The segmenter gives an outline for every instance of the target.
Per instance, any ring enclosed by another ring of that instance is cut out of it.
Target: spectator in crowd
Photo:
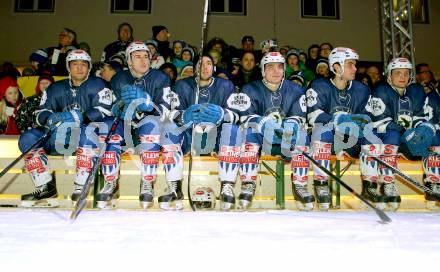
[[[105,47],[101,56],[101,62],[107,61],[108,60],[113,56],[117,54],[125,55],[125,51],[127,46],[133,41],[133,28],[129,23],[125,22],[123,22],[118,26],[117,33],[117,40],[109,44]]]
[[[429,65],[426,63],[420,63],[416,65],[416,81],[424,87],[425,93],[429,93],[437,88],[438,88],[438,82],[436,81],[434,76],[431,70]]]
[[[181,57],[182,49],[186,47],[187,47],[187,43],[185,41],[181,40],[175,40],[174,42],[173,40],[172,51],[171,55],[167,58],[167,62],[168,62],[172,63],[175,58],[176,58],[180,59]]]
[[[306,64],[307,69],[314,71],[316,70],[316,66],[318,59],[320,46],[316,44],[312,44],[308,49],[308,58],[305,64]]]
[[[165,26],[161,25],[156,25],[152,27],[153,40],[155,40],[156,41],[158,45],[157,50],[161,56],[165,59],[169,59],[168,58],[172,53],[171,49],[170,48],[170,44],[169,40],[170,34],[168,30]]]
[[[366,74],[371,78],[374,89],[380,83],[382,82],[382,75],[379,68],[375,65],[372,65],[368,67],[366,71]]]
[[[319,57],[322,58],[328,59],[330,53],[333,48],[333,47],[329,42],[325,42],[320,45],[319,53]]]
[[[86,51],[91,57],[91,49],[90,45],[86,42],[81,42],[79,43],[78,44],[78,48],[83,50]]]
[[[239,70],[236,76],[232,77],[232,79],[231,79],[235,86],[241,88],[246,84],[253,81],[262,79],[260,70],[256,65],[256,60],[255,55],[254,53],[249,51],[250,52],[246,52],[241,56],[240,63],[241,65]]]
[[[185,78],[194,76],[194,69],[193,64],[188,64],[183,67],[182,68],[179,77],[176,79],[179,80],[183,79]]]
[[[18,108],[17,113],[15,117],[15,121],[18,128],[21,133],[29,129],[38,127],[36,120],[36,112],[38,109],[40,104],[41,98],[46,89],[54,82],[54,78],[48,74],[44,74],[39,76],[37,84],[35,90],[35,94],[29,97],[25,98]]]
[[[213,59],[214,71],[214,75],[215,77],[219,77],[224,79],[228,79],[231,77],[229,73],[222,64],[222,58],[221,53],[216,50],[212,49],[208,51],[208,55]]]
[[[307,53],[305,53],[302,49],[300,50],[299,51],[299,59],[303,64],[307,64],[306,63],[308,59]],[[307,66],[306,67],[308,70]],[[313,71],[312,69],[311,71]]]
[[[0,67],[0,79],[4,77],[8,77],[8,76],[16,79],[17,77],[21,76],[20,72],[17,70],[11,62],[4,62]]]
[[[373,86],[373,83],[370,77],[366,74],[360,73],[356,73],[356,75],[355,80],[359,81],[368,86],[372,91],[373,87],[372,89]]]
[[[314,79],[314,73],[306,68],[304,64],[303,63],[299,61],[299,52],[295,49],[291,49],[286,55],[286,60],[287,64],[285,74],[286,78],[288,78],[293,74],[299,74],[301,73],[305,80],[306,84],[307,85],[310,81]]]
[[[182,49],[181,58],[182,59],[176,58],[173,60],[173,63],[177,69],[177,73],[180,74],[183,67],[187,65],[191,65],[192,67],[192,61],[194,57],[194,53],[193,49],[189,47],[186,47]]]
[[[169,77],[171,82],[171,85],[175,85],[174,84],[177,78],[177,69],[174,64],[170,63],[163,63],[159,69],[166,73]]]
[[[17,81],[12,77],[6,76],[0,80],[0,134],[11,135],[18,135],[21,133],[18,129],[15,121],[15,117],[17,113],[17,109],[20,105],[24,97],[18,87]]]
[[[145,43],[148,47],[150,51],[151,55],[150,66],[152,69],[158,69],[161,65],[165,63],[164,59],[159,53],[157,50],[158,48],[158,43],[154,40],[147,40]]]
[[[229,47],[227,43],[222,39],[217,37],[215,37],[209,41],[206,48],[205,52],[208,52],[212,50],[216,50],[220,55],[220,59],[218,60],[217,67],[220,67],[224,69],[227,69],[228,65],[229,62],[230,64],[231,55],[230,57]]]
[[[307,87],[306,86],[304,77],[303,77],[299,74],[293,74],[287,79],[290,81],[293,83],[294,83],[302,87],[303,88]]]
[[[47,48],[49,59],[49,63],[53,72],[53,75],[60,76],[67,76],[68,74],[66,67],[66,62],[65,62],[67,54],[70,50],[78,48],[77,39],[77,34],[73,30],[68,28],[64,28],[59,34],[58,46],[52,47]]]
[[[25,75],[22,71],[22,76],[36,76],[45,73],[51,73],[50,69],[47,65],[48,58],[48,54],[46,50],[44,49],[38,49],[30,55],[29,59],[32,71],[32,73],[27,75]]]
[[[316,69],[315,74],[316,72],[316,78],[324,78],[329,76],[330,74],[330,70],[329,66],[328,61],[327,59],[319,59],[316,64]]]
[[[262,41],[260,44],[261,52],[261,56],[263,56],[267,53],[269,52],[273,52],[278,51],[278,43],[276,39],[269,39]]]
[[[123,69],[122,65],[118,62],[114,60],[105,61],[100,71],[100,76],[106,83],[109,88],[111,80],[112,79],[114,75],[123,70]]]

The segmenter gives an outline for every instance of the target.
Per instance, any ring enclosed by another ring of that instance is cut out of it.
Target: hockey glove
[[[58,125],[56,124],[60,123],[69,122],[74,122],[76,126],[80,126],[83,122],[83,116],[80,110],[76,109],[73,110],[65,112],[60,112],[54,113],[50,115],[47,121],[47,124],[51,130],[55,129]]]
[[[224,113],[223,109],[219,106],[214,104],[208,103],[206,104],[202,104],[200,110],[200,114],[201,122],[205,122],[212,123],[216,125],[219,125],[223,119],[224,115]]]
[[[400,132],[402,132],[404,129],[404,127],[399,124],[398,124],[394,122],[390,122],[390,124],[389,122],[386,128],[388,130],[394,130]]]
[[[153,107],[151,98],[149,94],[138,87],[130,85],[126,85],[123,89],[122,87],[121,95],[121,99],[125,105],[129,105],[134,101],[139,104],[136,109],[139,111],[145,112],[149,112],[153,110]]]
[[[184,111],[182,120],[185,125],[191,122],[194,124],[199,124],[201,121],[200,115],[200,111],[201,105],[199,104],[195,104],[193,105],[192,105]]]
[[[361,138],[365,135],[363,135],[363,130],[366,124],[367,124],[372,121],[371,120],[369,116],[364,114],[335,114],[333,117],[333,121],[335,128],[335,129],[343,123],[345,127],[344,134],[353,136],[357,136]],[[353,127],[356,126],[359,128],[359,133],[358,135],[354,135]]]
[[[415,128],[411,128],[406,131],[401,138],[402,142],[406,144],[410,152],[415,156],[420,156],[425,157],[429,155],[428,148],[432,145],[432,141],[434,136],[434,132],[428,123],[423,123]]]

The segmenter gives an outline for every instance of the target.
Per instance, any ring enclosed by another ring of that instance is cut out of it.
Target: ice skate
[[[374,203],[374,204],[377,209],[384,210],[386,206],[386,201],[385,196],[381,195],[378,191],[377,188],[377,184],[378,183],[365,180],[363,180],[362,183],[362,190],[361,195]]]
[[[220,195],[221,205],[220,209],[226,211],[233,209],[235,205],[235,200],[234,187],[235,183],[232,182],[222,181],[221,186],[221,191]]]
[[[317,202],[320,210],[323,211],[328,211],[331,200],[331,196],[330,195],[328,181],[319,181],[315,180],[314,183],[314,190]]]
[[[176,180],[178,181],[174,181],[168,182],[168,189],[166,194],[159,197],[158,200],[161,209],[166,210],[182,210],[183,208],[183,204],[182,199],[183,201],[184,197],[182,190],[182,180]]]
[[[57,197],[57,193],[56,184],[54,179],[47,183],[36,188],[32,193],[26,194],[21,196],[21,207],[32,208],[32,207],[39,208],[58,207],[59,203]]]
[[[395,182],[391,182],[389,183],[385,183],[381,184],[381,193],[385,196],[385,200],[388,205],[390,210],[392,211],[396,211],[399,207],[401,200],[401,198],[398,192]]]
[[[154,203],[154,182],[150,181],[142,180],[140,184],[140,192],[139,196],[140,206],[144,209],[148,209],[152,207]]]
[[[117,204],[118,199],[120,195],[119,190],[119,184],[118,180],[115,181],[105,182],[103,187],[96,196],[96,200],[97,202],[98,208],[103,209],[115,208]]]
[[[246,210],[251,206],[254,194],[255,194],[255,190],[256,186],[254,182],[243,182],[241,188],[241,192],[238,198],[239,198],[239,204],[241,209]]]
[[[440,184],[438,183],[425,182],[425,186],[432,190],[433,193],[425,192],[426,208],[432,210],[436,210],[440,209]]]
[[[74,183],[74,187],[73,191],[71,195],[71,199],[73,203],[73,205],[75,205],[79,198],[83,190],[84,187],[85,186],[80,184]]]
[[[304,184],[304,185],[297,183],[292,182],[292,190],[294,198],[295,199],[297,208],[302,211],[311,211],[313,208],[313,202],[315,201],[315,197],[309,192],[307,187],[307,183]]]

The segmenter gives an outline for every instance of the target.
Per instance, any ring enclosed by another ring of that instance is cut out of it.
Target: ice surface
[[[53,209],[21,209],[5,208],[0,210],[0,271],[107,271],[176,271],[276,271],[273,269],[316,271],[321,268],[325,271],[384,271],[389,268],[400,269],[394,271],[405,271],[426,269],[437,271],[440,260],[440,213],[416,212],[387,213],[394,221],[389,225],[380,224],[375,213],[362,211],[312,212],[281,211],[245,212],[169,212],[129,210],[83,211],[74,223],[68,221],[71,210]]]

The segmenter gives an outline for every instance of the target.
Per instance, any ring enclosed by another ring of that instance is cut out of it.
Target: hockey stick
[[[77,202],[76,203],[74,208],[71,214],[70,219],[74,221],[78,216],[85,206],[87,199],[86,199],[91,187],[91,185],[94,179],[99,167],[100,166],[105,152],[107,147],[107,144],[111,136],[116,129],[120,119],[118,115],[114,120],[110,129],[105,138],[98,157],[98,161],[94,165],[85,183],[82,191]]]
[[[389,223],[393,220],[389,217],[381,210],[375,207],[369,201],[359,194],[352,188],[339,178],[330,171],[321,165],[309,155],[297,147],[295,147],[299,152],[320,169],[325,173],[331,177],[340,184],[351,193],[371,208],[372,208],[379,217],[381,219],[382,223]]]
[[[201,73],[202,59],[207,26],[208,0],[205,0],[204,5],[202,24],[201,42],[200,46],[199,57],[200,55],[198,67],[199,69],[197,87],[196,93],[195,100],[194,104],[198,104],[200,87]],[[190,190],[191,183],[191,179],[193,160],[194,146],[195,130],[195,126],[193,123],[192,130],[191,148],[189,160],[188,175],[187,191],[189,203],[193,211],[196,210],[193,202],[191,196],[191,188]]]
[[[18,157],[5,168],[3,170],[0,174],[0,178],[1,178],[15,165],[24,157],[31,151],[36,148],[41,144],[49,139],[51,135],[51,130],[49,130],[36,142],[29,148]],[[62,123],[58,123],[54,126],[57,128]]]
[[[431,194],[431,195],[440,196],[440,194],[437,193],[433,191],[429,188],[423,184],[418,182],[401,171],[397,168],[393,166],[381,159],[375,156],[368,154],[370,156],[376,161],[381,164],[388,168],[408,182],[410,183],[422,191]]]

